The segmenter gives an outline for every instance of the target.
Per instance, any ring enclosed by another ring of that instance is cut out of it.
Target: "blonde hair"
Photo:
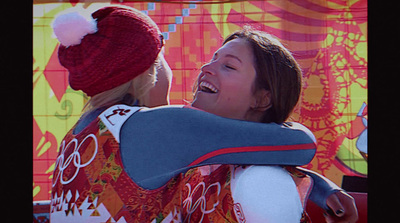
[[[88,101],[84,107],[83,112],[87,114],[90,112],[102,107],[107,107],[117,103],[121,103],[125,104],[132,105],[136,102],[140,105],[144,105],[144,103],[147,99],[149,97],[148,93],[150,89],[154,87],[157,80],[157,68],[159,61],[158,57],[155,62],[151,67],[141,74],[130,81],[121,85],[106,91],[102,92],[91,97]],[[131,93],[133,87],[133,96]]]

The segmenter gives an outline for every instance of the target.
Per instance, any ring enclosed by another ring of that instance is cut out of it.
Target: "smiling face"
[[[256,107],[256,100],[253,85],[255,81],[256,73],[254,66],[254,56],[250,47],[246,41],[240,38],[230,41],[217,50],[210,62],[206,64],[201,68],[201,72],[198,77],[197,88],[192,106],[217,115],[224,117],[245,120],[249,120],[249,113],[252,107]]]

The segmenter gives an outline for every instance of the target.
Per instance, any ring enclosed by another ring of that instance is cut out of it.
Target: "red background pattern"
[[[51,23],[57,13],[70,8],[88,8],[105,5],[110,3],[128,5],[146,13],[158,24],[166,39],[165,55],[174,75],[170,98],[172,104],[186,104],[192,100],[192,85],[201,65],[211,59],[213,54],[221,45],[224,37],[245,25],[249,25],[274,35],[291,51],[302,67],[304,79],[304,86],[301,102],[294,112],[293,119],[305,125],[312,130],[318,140],[318,151],[316,157],[307,167],[324,174],[340,186],[343,175],[367,176],[367,153],[359,153],[366,150],[361,145],[366,142],[367,117],[367,0],[278,0],[256,1],[194,1],[190,4],[179,1],[102,1],[91,0],[83,1],[57,1],[35,0],[33,18],[33,134],[34,179],[33,186],[33,200],[48,200],[50,196],[52,174],[57,153],[62,138],[77,120],[87,99],[81,92],[73,91],[68,84],[68,73],[59,63],[57,57],[58,42],[52,35]]]

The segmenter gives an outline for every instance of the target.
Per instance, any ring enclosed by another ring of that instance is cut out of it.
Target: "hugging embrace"
[[[132,8],[120,6],[108,6],[97,10],[87,17],[76,12],[59,15],[53,23],[54,32],[61,44],[58,53],[59,61],[69,72],[69,84],[75,90],[80,90],[90,97],[80,119],[62,141],[53,176],[50,218],[52,222],[283,222],[309,222],[304,206],[308,198],[327,211],[332,210],[326,216],[327,221],[339,221],[356,222],[357,212],[353,198],[326,178],[309,170],[297,167],[309,163],[315,155],[317,143],[312,133],[302,124],[287,121],[300,98],[302,74],[298,64],[289,51],[277,40],[267,33],[247,28],[234,32],[226,38],[209,63],[203,65],[194,85],[194,99],[189,106],[169,105],[169,93],[173,74],[164,56],[164,40],[158,27],[151,18]]]

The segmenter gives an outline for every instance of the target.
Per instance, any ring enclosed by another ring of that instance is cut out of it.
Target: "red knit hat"
[[[92,14],[94,26],[97,21],[97,27],[90,31],[85,31],[75,44],[63,44],[60,38],[61,34],[68,34],[61,24],[57,34],[55,25],[54,30],[57,37],[61,43],[58,53],[59,61],[69,72],[69,82],[71,87],[76,90],[81,90],[89,96],[93,96],[97,94],[111,89],[127,82],[131,80],[148,69],[155,61],[163,45],[163,38],[156,24],[146,15],[139,11],[132,8],[112,7],[105,7],[96,11]],[[69,27],[78,26],[85,26],[73,24]],[[73,21],[70,19],[64,19],[64,21]]]

